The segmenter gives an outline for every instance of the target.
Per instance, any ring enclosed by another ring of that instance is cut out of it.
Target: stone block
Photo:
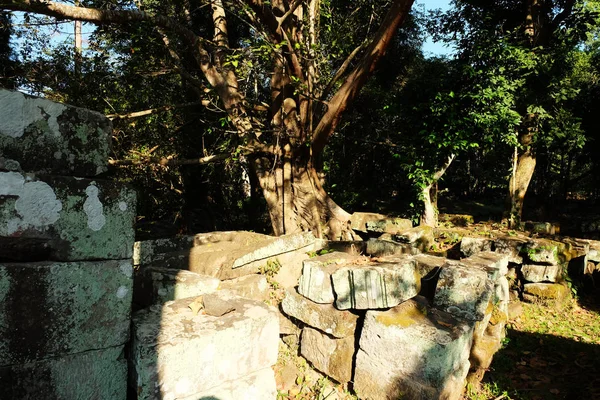
[[[465,257],[469,257],[480,252],[491,251],[493,242],[490,238],[478,237],[466,237],[466,236],[461,239],[460,249],[462,253]]]
[[[335,297],[332,285],[331,275],[341,267],[344,263],[356,262],[363,259],[362,257],[346,253],[334,252],[308,259],[303,262],[302,274],[299,280],[298,292],[304,296],[317,303],[330,304],[335,301]]]
[[[434,242],[434,232],[432,227],[428,226],[418,226],[393,235],[393,240],[401,243],[405,243],[410,244],[413,248],[418,250],[421,252],[427,252],[431,246]]]
[[[525,283],[523,290],[523,300],[533,303],[552,304],[559,306],[566,302],[570,297],[570,293],[569,289],[566,285],[558,283]]]
[[[531,221],[527,221],[523,223],[525,230],[529,231],[532,233],[551,235],[555,235],[560,233],[560,224],[556,223]]]
[[[365,242],[364,254],[374,257],[381,257],[399,255],[410,255],[417,254],[421,251],[407,243],[399,243],[391,240],[371,239]]]
[[[229,381],[203,392],[181,399],[182,400],[238,400],[242,399],[249,400],[275,400],[277,396],[276,382],[273,370],[270,368],[266,368],[233,381]]]
[[[281,304],[282,309],[287,315],[297,319],[310,326],[318,329],[334,337],[341,338],[354,335],[358,318],[359,316],[348,311],[338,310],[330,304],[322,304],[316,303],[300,295],[293,289],[287,289],[286,295]]]
[[[189,251],[194,245],[197,236],[181,236],[179,237],[140,241],[134,242],[133,253],[133,263],[135,266],[142,265],[147,265],[153,262],[159,262],[164,260],[174,253],[189,253]]]
[[[509,259],[509,262],[516,264],[521,264],[523,261],[522,250],[526,245],[529,239],[525,237],[515,236],[509,236],[507,235],[494,239],[494,248],[497,253],[508,255]]]
[[[166,400],[189,398],[230,381],[241,379],[251,374],[270,367],[277,362],[279,331],[278,312],[262,303],[238,297],[223,290],[202,296],[204,305],[219,303],[226,305],[225,314],[217,317],[207,308],[197,314],[189,307],[194,299],[185,299],[169,302],[162,306],[156,305],[136,313],[133,318],[133,326],[130,362],[131,381],[139,399],[152,399],[159,398]]]
[[[16,364],[0,367],[0,400],[79,400],[100,399],[123,400],[127,399],[127,368],[126,361],[123,356],[123,346],[99,349],[22,364]]]
[[[395,234],[412,228],[412,224],[411,220],[407,219],[399,218],[386,218],[381,220],[369,221],[366,222],[366,228],[367,232],[371,233],[380,234],[384,233]]]
[[[169,301],[198,296],[216,291],[219,287],[221,281],[215,278],[196,274],[189,271],[169,268],[151,267],[141,267],[141,283],[134,294],[134,301],[141,305],[148,306],[152,304],[161,304]]]
[[[220,289],[228,290],[241,297],[259,301],[265,301],[269,299],[271,288],[265,275],[254,274],[220,282]]]
[[[526,264],[521,267],[521,272],[523,277],[526,281],[535,283],[538,282],[555,282],[561,278],[562,272],[562,267],[559,265],[546,265]]]
[[[42,178],[34,175],[15,172],[0,172],[0,258],[17,261],[31,261],[48,260],[69,261],[103,259],[120,259],[131,258],[134,239],[133,225],[135,216],[136,197],[134,191],[124,186],[110,181],[92,180],[68,177],[47,176]]]
[[[351,216],[350,220],[351,228],[352,229],[358,232],[367,233],[367,223],[371,221],[376,221],[381,220],[386,218],[386,216],[382,214],[374,213],[358,212],[354,212]]]
[[[403,398],[416,399],[449,399],[456,400],[461,397],[469,364],[468,360],[471,346],[473,329],[471,324],[455,319],[450,315],[409,300],[387,311],[367,311],[357,353],[354,380],[354,388],[359,398],[363,399],[382,400]]]
[[[600,262],[600,241],[594,240],[584,240],[588,243],[589,247],[588,256],[588,261],[591,261],[596,263]]]
[[[352,373],[353,359],[355,351],[355,340],[354,336],[349,336],[345,338],[334,338],[317,330],[310,327],[305,327],[302,332],[300,344],[300,353],[305,358],[318,370],[337,381],[341,383],[346,383],[352,380]]]
[[[458,262],[448,263],[441,271],[433,301],[434,307],[447,312],[457,317],[472,321],[482,320],[486,313],[494,287],[493,283],[489,278],[488,272],[483,269],[475,268],[463,264]]]
[[[45,99],[33,97],[19,92],[0,89],[0,153],[3,157],[20,163],[20,170],[60,175],[94,176],[107,171],[112,131],[111,122],[102,114],[84,109],[56,103]]]
[[[555,265],[569,260],[565,258],[565,245],[559,242],[545,239],[532,239],[526,243],[522,250],[523,257],[530,262],[551,265]]]
[[[485,252],[480,252],[465,259],[461,260],[465,265],[478,265],[489,272],[490,279],[495,280],[501,276],[506,276],[508,272],[509,255],[488,251]]]
[[[130,260],[79,262],[66,263],[50,262],[0,264],[0,365],[18,364],[57,356],[122,345],[128,341],[129,333],[133,269]]]
[[[409,259],[404,259],[398,262],[390,263],[372,263],[368,265],[346,265],[332,274],[333,287],[336,297],[335,305],[339,310],[352,309],[373,309],[393,307],[417,295],[420,291],[421,277],[417,270],[416,261]]]

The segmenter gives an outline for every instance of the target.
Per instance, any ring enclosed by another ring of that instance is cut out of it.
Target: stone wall
[[[127,376],[124,346],[129,340],[129,332],[133,283],[132,251],[134,238],[135,194],[130,188],[97,177],[107,170],[111,133],[111,122],[101,114],[6,90],[0,90],[0,383],[2,399],[125,399]]]

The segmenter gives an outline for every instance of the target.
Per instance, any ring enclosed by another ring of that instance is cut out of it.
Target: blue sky
[[[431,55],[445,55],[451,53],[451,49],[445,46],[441,43],[434,43],[429,36],[423,47],[424,53]],[[424,5],[425,10],[433,10],[439,8],[443,10],[447,10],[450,6],[450,0],[418,0],[415,5],[416,6]]]

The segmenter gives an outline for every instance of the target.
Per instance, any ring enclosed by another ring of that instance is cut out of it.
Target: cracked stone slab
[[[241,379],[275,364],[277,360],[279,332],[279,319],[277,311],[263,303],[241,298],[225,291],[202,296],[206,304],[207,296],[214,296],[216,301],[226,304],[233,310],[219,317],[194,313],[189,306],[194,302],[193,298],[169,302],[162,306],[154,306],[134,313],[130,365],[133,376],[132,384],[140,399],[156,399],[171,400],[190,397],[231,381]]]
[[[136,201],[135,192],[126,186],[111,181],[52,176],[39,176],[17,172],[0,172],[0,258],[18,261],[28,261],[47,260],[69,261],[103,259],[123,259],[131,257],[134,240],[134,224]]]
[[[281,304],[282,309],[286,315],[290,316],[299,320],[310,326],[318,329],[334,337],[341,338],[354,335],[356,328],[358,317],[359,316],[348,311],[339,310],[330,304],[322,304],[316,303],[299,294],[293,289],[287,289],[286,295]]]
[[[335,295],[333,289],[331,276],[336,271],[344,264],[364,260],[364,257],[352,254],[339,252],[332,252],[321,256],[313,257],[303,261],[302,274],[299,279],[298,292],[309,299],[317,303],[326,304],[332,304],[335,300]]]
[[[460,250],[465,257],[471,256],[480,252],[491,251],[493,242],[492,239],[483,237],[468,237],[466,236],[462,238],[460,245]]]
[[[489,272],[481,268],[477,268],[461,262],[450,262],[441,270],[433,301],[433,306],[438,309],[445,311],[457,317],[472,321],[480,321],[485,317],[494,289],[494,285],[489,276]]]
[[[54,102],[49,100],[31,96],[15,91],[0,89],[0,155],[19,163],[22,170],[60,175],[73,175],[85,177],[92,177],[107,171],[111,143],[112,127],[110,120],[100,113]]]
[[[356,367],[354,377],[354,388],[359,398],[381,400],[404,398],[425,399],[460,399],[469,366],[468,360],[472,341],[473,331],[472,324],[457,319],[446,313],[428,307],[413,300],[409,300],[386,311],[367,311],[356,357]]]
[[[302,331],[300,346],[300,353],[305,358],[318,370],[340,383],[345,383],[352,380],[352,367],[355,350],[355,340],[354,336],[350,336],[343,338],[338,338],[332,337],[316,329],[309,327],[305,327]]]
[[[127,365],[123,353],[123,345],[99,350],[94,350],[22,364],[16,364],[0,367],[0,386],[3,390],[0,394],[0,399],[6,400],[73,399],[100,399],[123,400],[127,399]]]
[[[0,351],[0,365],[16,364],[96,349],[122,345],[128,341],[130,320],[133,270],[130,259],[105,261],[71,262],[0,263]]]
[[[393,307],[417,295],[420,291],[421,279],[415,260],[408,258],[395,262],[385,263],[370,263],[366,265],[346,265],[340,268],[332,274],[333,287],[336,297],[335,305],[339,310],[354,309],[376,309]]]

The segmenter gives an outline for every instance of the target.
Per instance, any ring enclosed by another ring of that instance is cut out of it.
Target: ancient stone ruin
[[[0,399],[257,399],[276,399],[281,380],[280,350],[297,351],[315,370],[348,388],[361,399],[460,399],[467,382],[479,382],[500,347],[512,309],[521,300],[559,304],[569,297],[565,275],[598,273],[600,242],[578,239],[540,239],[516,234],[477,236],[469,231],[412,227],[411,221],[364,213],[353,214],[352,229],[365,240],[327,243],[308,232],[277,238],[250,232],[217,232],[134,243],[135,193],[128,187],[96,177],[106,170],[112,126],[100,114],[1,89],[0,96]],[[455,235],[458,254],[429,254],[437,234]]]

